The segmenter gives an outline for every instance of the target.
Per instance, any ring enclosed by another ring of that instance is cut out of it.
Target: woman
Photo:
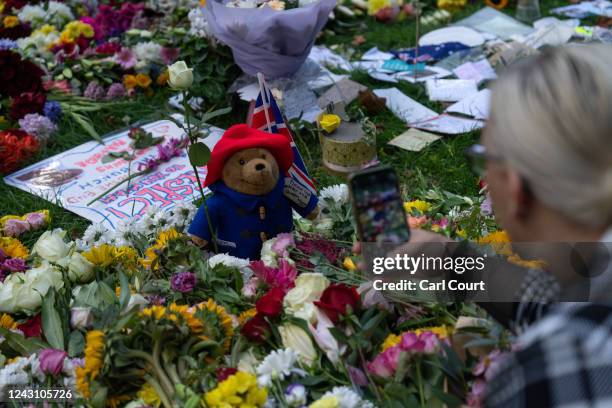
[[[513,271],[501,278],[490,270],[480,276],[491,282],[504,280],[501,290],[514,293],[515,303],[481,303],[497,319],[525,332],[518,338],[519,351],[513,353],[502,370],[488,385],[486,406],[610,406],[612,399],[612,285],[609,251],[612,240],[612,79],[612,47],[604,45],[575,45],[546,50],[509,68],[492,87],[491,115],[482,137],[482,145],[471,147],[470,152],[475,162],[481,162],[496,218],[514,242],[531,243],[522,245],[548,264],[547,272],[536,270]],[[412,233],[410,252],[417,253],[414,243],[445,242],[444,237],[415,229]],[[549,307],[555,300],[591,301],[580,305],[561,303]],[[584,271],[573,262],[578,246],[583,263]],[[463,248],[455,251],[455,255],[474,255],[476,250]]]

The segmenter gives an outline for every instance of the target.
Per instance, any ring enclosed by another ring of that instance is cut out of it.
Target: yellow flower
[[[149,384],[150,383],[145,383],[137,393],[138,398],[142,400],[146,405],[150,406],[159,407],[161,404],[161,400],[154,387]]]
[[[389,348],[393,347],[400,343],[401,339],[401,335],[397,335],[392,333],[387,336],[387,337],[383,342],[381,346],[381,353]]]
[[[257,314],[257,310],[255,308],[251,308],[242,312],[238,317],[238,321],[241,326]]]
[[[323,397],[309,405],[309,408],[337,408],[340,406],[337,397],[331,395],[329,396]]]
[[[17,258],[26,259],[29,255],[29,251],[18,239],[10,237],[0,237],[0,249],[8,256],[13,258]]]
[[[3,24],[5,28],[11,28],[16,26],[19,25],[19,21],[18,17],[14,16],[6,16],[3,21]]]
[[[516,254],[512,254],[507,258],[508,262],[515,264],[524,268],[531,269],[545,269],[548,265],[546,261],[540,260],[526,260],[522,258]]]
[[[110,408],[118,408],[124,405],[123,403],[127,401],[130,401],[132,399],[127,395],[109,395],[107,398],[106,402],[106,406]]]
[[[200,2],[199,2],[201,7],[204,7],[206,4],[206,0],[200,0]]]
[[[149,269],[157,269],[159,266],[157,262],[156,262],[160,252],[166,247],[168,243],[174,240],[179,239],[182,235],[174,228],[170,228],[170,229],[160,232],[158,236],[154,245],[148,248],[145,252],[145,258],[140,260],[140,263],[144,266]]]
[[[0,14],[4,12],[5,4],[3,1],[0,1]]]
[[[193,309],[194,315],[200,320],[200,324],[202,327],[201,331],[208,337],[217,337],[213,333],[204,331],[203,322],[209,322],[210,320],[203,311],[211,312],[216,315],[216,322],[214,326],[208,329],[215,329],[222,328],[223,333],[222,334],[224,338],[215,338],[215,340],[221,340],[225,352],[229,351],[231,340],[234,334],[233,321],[231,317],[227,312],[226,309],[219,305],[212,299],[208,299],[207,301],[196,305]]]
[[[467,232],[464,230],[460,228],[459,228],[455,231],[457,236],[463,238],[463,239],[467,239]]]
[[[353,261],[350,257],[345,257],[343,261],[343,266],[346,270],[350,271],[354,271],[356,270],[356,266]]]
[[[390,7],[391,3],[390,0],[369,0],[368,3],[368,14],[370,15],[374,15],[380,10],[386,7]]]
[[[261,407],[267,402],[267,389],[258,387],[255,375],[240,371],[218,384],[216,388],[206,393],[204,397],[204,400],[208,408],[231,408],[235,407],[246,408],[252,408]]]
[[[94,30],[92,26],[88,24],[81,21],[72,21],[65,26],[60,37],[68,39],[69,41],[73,41],[77,39],[82,36],[86,38],[92,38],[94,35]]]
[[[404,204],[404,208],[406,212],[411,213],[413,209],[415,209],[420,213],[425,213],[431,209],[431,204],[425,201],[419,200],[413,200],[415,201],[405,202]]]
[[[33,33],[34,34],[40,33],[46,35],[57,32],[57,29],[53,25],[45,24]]]
[[[141,311],[141,315],[147,317],[152,317],[156,320],[160,320],[164,316],[166,312],[166,308],[162,306],[158,305],[154,305],[144,309]]]
[[[9,329],[15,329],[17,328],[17,324],[11,315],[4,313],[0,315],[0,327],[11,330]]]
[[[136,76],[130,74],[126,75],[125,75],[123,79],[123,83],[126,89],[131,90],[129,89],[134,89],[138,84],[136,77]]]
[[[102,367],[104,355],[104,342],[105,336],[103,332],[99,330],[90,330],[86,336],[85,356],[84,367],[76,367],[76,386],[79,393],[85,398],[89,398],[91,394],[90,389],[90,382],[96,379],[99,374]]]
[[[115,260],[115,247],[111,245],[107,244],[103,244],[96,247],[92,247],[89,251],[81,253],[88,261],[97,266],[102,267],[106,267],[112,264]]]
[[[167,84],[169,77],[169,73],[167,69],[166,69],[158,76],[156,80],[156,84],[159,86],[164,86]]]
[[[397,345],[401,342],[402,336],[407,333],[412,332],[419,335],[427,331],[432,332],[442,339],[449,337],[453,333],[452,327],[442,326],[433,326],[431,327],[427,327],[411,330],[405,331],[398,335],[392,333],[388,335],[381,346],[381,352],[386,350]]]
[[[332,114],[323,114],[319,120],[319,124],[327,133],[331,133],[335,131],[339,127],[341,123],[341,119],[338,115]]]
[[[140,73],[136,75],[136,82],[138,86],[144,89],[148,88],[151,85],[152,81],[149,75],[141,73]]]
[[[495,251],[500,254],[508,256],[512,255],[512,250],[508,234],[505,231],[501,230],[499,231],[493,232],[479,239],[477,242],[482,245],[488,245],[492,246]]]

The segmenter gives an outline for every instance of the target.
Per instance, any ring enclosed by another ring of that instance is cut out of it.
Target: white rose
[[[72,328],[79,329],[88,329],[93,322],[93,316],[91,313],[91,308],[87,307],[73,307],[71,310],[71,316],[70,323]]]
[[[329,286],[330,282],[326,277],[319,273],[303,273],[296,278],[295,287],[290,290],[286,295],[283,302],[284,303],[285,311],[290,314],[294,314],[303,308],[306,304],[311,303],[319,299],[325,289]]]
[[[193,83],[193,70],[186,65],[185,61],[178,61],[168,67],[169,73],[169,78],[168,82],[171,87],[178,90],[185,90],[191,87]]]
[[[294,350],[298,353],[301,362],[309,366],[317,359],[317,352],[309,335],[299,326],[292,324],[286,324],[278,328],[281,337],[283,346]]]
[[[95,276],[94,271],[94,265],[85,258],[84,256],[79,253],[75,252],[69,259],[67,267],[68,269],[68,275],[71,281],[78,283],[87,283],[93,280]]]
[[[16,300],[15,295],[18,289],[22,284],[20,280],[16,277],[23,277],[24,273],[13,273],[6,278],[3,283],[0,283],[0,312],[12,313],[15,312]]]
[[[61,229],[54,229],[56,230],[44,232],[33,246],[33,253],[50,262],[56,262],[68,255],[70,247],[64,240],[66,232]]]
[[[260,258],[264,264],[269,267],[278,267],[277,254],[272,250],[272,246],[276,241],[275,239],[271,239],[266,241],[262,245],[262,249],[260,254]]]
[[[4,290],[6,285],[12,286],[12,292],[6,303],[10,306],[12,306],[13,312],[23,312],[30,313],[35,311],[42,305],[42,298],[46,295],[50,288],[61,289],[64,284],[61,272],[57,271],[54,267],[47,262],[43,262],[41,266],[31,269],[24,273],[13,273],[6,278],[2,286]],[[4,296],[1,308],[4,308]]]

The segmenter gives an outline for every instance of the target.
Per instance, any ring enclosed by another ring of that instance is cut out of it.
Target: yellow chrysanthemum
[[[343,266],[346,270],[350,271],[354,271],[357,269],[355,264],[351,258],[349,257],[345,257],[343,261]]]
[[[8,256],[13,258],[17,258],[26,259],[29,255],[29,251],[18,239],[10,237],[0,237],[0,249]]]
[[[369,0],[368,3],[368,14],[371,15],[375,15],[377,12],[386,7],[390,7],[392,5],[391,4],[390,0]]]
[[[387,337],[384,341],[381,346],[381,353],[389,348],[393,347],[400,343],[401,339],[401,335],[397,335],[392,333],[387,336]]]
[[[485,245],[489,245],[499,254],[508,256],[512,255],[512,250],[508,234],[505,231],[501,230],[490,233],[483,237],[478,240],[478,244]]]
[[[86,38],[92,38],[94,35],[94,30],[92,26],[88,24],[81,21],[72,21],[65,26],[60,37],[61,39],[64,38],[68,39],[69,41],[73,41],[77,39],[82,36]]]
[[[0,315],[0,327],[3,328],[11,330],[11,329],[15,329],[17,328],[17,324],[11,315],[4,313]]]
[[[164,316],[166,312],[166,308],[162,306],[158,305],[154,305],[144,309],[141,311],[141,315],[147,317],[151,317],[155,319],[155,320],[159,320]]]
[[[431,209],[431,204],[425,201],[421,200],[415,200],[413,201],[406,202],[405,201],[404,206],[405,211],[411,213],[413,209],[415,209],[421,213],[425,213]]]
[[[115,247],[111,245],[107,244],[103,244],[92,248],[88,251],[81,253],[88,261],[97,266],[106,267],[112,264],[115,260]]]
[[[138,86],[144,89],[148,88],[151,84],[152,80],[149,75],[142,73],[140,73],[136,75],[136,82]]]
[[[18,17],[14,16],[6,16],[3,21],[3,24],[5,28],[11,28],[16,26],[19,25],[19,21]]]
[[[174,228],[170,228],[170,229],[163,231],[161,231],[158,235],[156,242],[157,245],[162,246],[166,246],[169,242],[177,239],[181,237],[181,234]]]
[[[309,408],[338,408],[340,405],[338,400],[336,396],[330,395],[331,396],[327,396],[323,397],[309,405]]]
[[[238,317],[238,321],[241,326],[256,315],[258,313],[257,312],[256,308],[251,308],[242,312]]]
[[[145,383],[137,393],[137,397],[141,400],[147,405],[150,406],[159,407],[161,404],[161,400],[159,396],[154,387],[149,384],[150,383]]]
[[[240,371],[218,384],[216,388],[206,393],[204,397],[204,401],[209,408],[257,407],[261,407],[267,402],[267,389],[258,387],[255,375]]]
[[[33,34],[37,34],[40,33],[46,35],[57,32],[57,30],[55,26],[49,24],[45,24],[34,32]]]
[[[154,245],[148,248],[145,252],[145,257],[139,261],[144,266],[149,269],[155,269],[159,268],[156,262],[160,252],[166,247],[169,242],[177,239],[181,237],[181,235],[175,228],[171,228],[160,232],[158,236]]]
[[[104,342],[105,336],[103,332],[99,330],[90,330],[86,336],[86,340],[84,366],[76,368],[76,386],[79,393],[85,398],[89,398],[91,394],[90,387],[90,382],[98,376],[102,367],[104,354]]]

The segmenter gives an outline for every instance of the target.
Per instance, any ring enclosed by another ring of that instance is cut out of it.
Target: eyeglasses
[[[478,144],[474,144],[467,149],[465,153],[470,162],[473,171],[479,176],[483,176],[486,170],[486,165],[487,161],[502,161],[505,159],[501,156],[489,153],[484,145]]]

